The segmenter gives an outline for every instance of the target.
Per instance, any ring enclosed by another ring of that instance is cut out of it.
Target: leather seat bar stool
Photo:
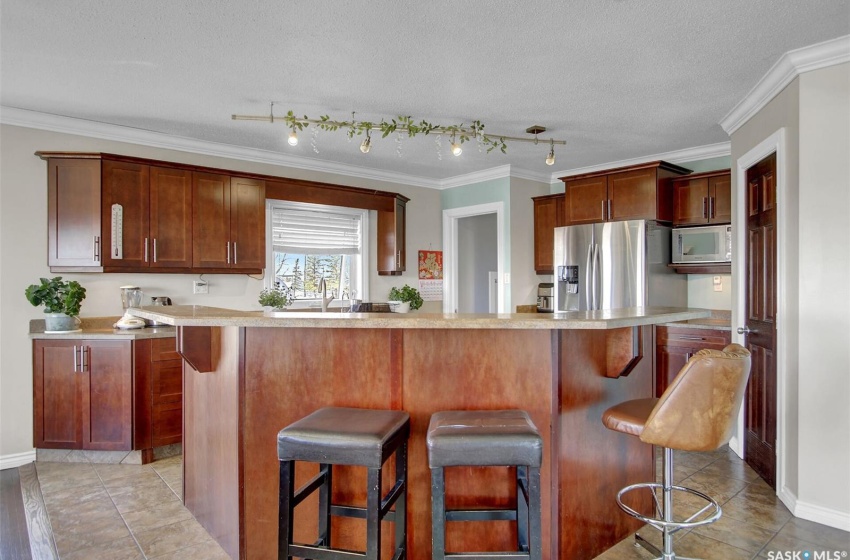
[[[278,455],[280,463],[279,526],[278,558],[282,560],[294,557],[327,560],[349,560],[355,558],[377,560],[381,558],[381,521],[395,522],[395,540],[394,559],[406,558],[407,442],[410,430],[409,414],[400,411],[329,407],[320,409],[281,430],[278,435]],[[367,467],[367,507],[340,506],[332,504],[332,465],[351,465]],[[360,553],[331,548],[331,516],[360,518],[366,520],[366,552]],[[295,507],[318,489],[319,495],[318,539],[312,544],[293,542],[293,523]],[[319,473],[296,492],[294,470],[296,461],[320,463]],[[395,483],[386,495],[382,495],[382,466],[393,453],[395,457]]]
[[[663,550],[658,549],[637,534],[638,543],[665,560],[674,560],[678,558],[672,549],[674,533],[684,528],[690,528],[715,522],[720,518],[722,511],[717,501],[702,493],[689,488],[673,485],[673,450],[701,452],[715,450],[728,442],[734,430],[743,400],[750,371],[750,352],[738,344],[731,344],[722,351],[705,349],[697,352],[686,364],[660,398],[631,400],[611,407],[603,415],[603,424],[610,429],[641,438],[642,442],[663,447],[663,466],[662,483],[640,483],[625,487],[617,495],[617,503],[628,514],[662,531]],[[673,492],[692,494],[706,502],[705,506],[683,520],[675,521],[673,514]],[[624,503],[624,496],[632,492],[648,489],[652,494],[656,517],[645,516]]]
[[[443,411],[432,415],[426,439],[431,477],[432,531],[432,558],[436,560],[455,559],[474,560],[541,559],[541,518],[540,473],[543,443],[540,435],[526,412],[519,410],[497,410],[493,411]],[[516,466],[517,502],[515,509],[457,510],[445,510],[445,468],[456,466]],[[487,521],[508,520],[517,522],[517,552],[469,552],[447,553],[445,547],[446,521]]]

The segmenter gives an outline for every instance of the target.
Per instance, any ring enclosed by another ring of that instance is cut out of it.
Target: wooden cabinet
[[[216,174],[194,172],[193,177],[193,269],[213,268],[237,270],[265,268],[265,183],[259,180]]]
[[[151,268],[187,268],[192,266],[192,214],[193,210],[192,199],[192,171],[171,168],[151,166],[150,171],[150,257],[149,262]]]
[[[656,331],[656,396],[660,396],[687,362],[693,354],[702,349],[714,349],[721,350],[731,343],[731,331],[712,329],[698,329],[687,327],[667,327],[657,326]]]
[[[132,445],[132,378],[130,369],[132,352],[130,341],[81,340],[35,340],[34,345],[34,446],[38,448],[53,448],[99,450],[130,450]]]
[[[34,387],[34,448],[47,448],[121,451],[142,450],[145,462],[152,460],[152,448],[182,441],[182,360],[176,351],[176,339],[172,337],[147,340],[37,340],[33,341]]]
[[[556,194],[532,198],[534,209],[534,266],[537,274],[554,274],[554,228],[564,226],[566,194]]]
[[[101,270],[102,265],[101,220],[101,191],[100,187],[101,173],[101,159],[48,159],[48,264],[53,272],[76,270]]]
[[[673,216],[671,178],[690,173],[687,169],[661,161],[651,163],[561,178],[565,183],[565,225],[574,225],[637,219],[648,219],[671,223]]]
[[[731,223],[731,171],[727,169],[691,175],[673,180],[674,209],[673,226],[682,226]]]
[[[409,199],[398,195],[394,201],[391,210],[378,210],[378,275],[401,275],[406,269],[406,204]]]

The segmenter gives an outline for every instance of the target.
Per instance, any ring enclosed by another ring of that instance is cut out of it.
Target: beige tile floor
[[[103,465],[38,462],[37,472],[60,560],[139,559],[223,560],[229,558],[181,504],[182,470],[181,457],[173,457],[145,465]],[[734,454],[725,448],[713,453],[675,453],[675,480],[717,498],[723,508],[723,517],[715,524],[677,534],[674,548],[679,553],[693,558],[734,560],[739,559],[769,559],[772,553],[791,551],[846,551],[850,556],[850,533],[793,517],[768,486]],[[635,547],[631,536],[600,556],[598,560],[646,560],[653,556],[643,549]],[[657,531],[647,527],[640,533],[653,542],[661,543]]]

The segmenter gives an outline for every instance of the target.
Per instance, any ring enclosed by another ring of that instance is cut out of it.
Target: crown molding
[[[443,190],[482,182],[510,177],[512,173],[511,165],[502,165],[493,168],[443,179],[439,183],[438,189]]]
[[[831,40],[787,52],[780,58],[750,91],[719,123],[730,136],[756,114],[798,76],[803,73],[828,67],[850,61],[850,34]]]
[[[552,173],[549,184],[559,183],[561,177],[566,177],[607,170],[661,160],[671,163],[678,164],[688,162],[727,156],[731,156],[731,142],[722,142],[714,144],[690,148],[636,158],[611,162]]]
[[[182,137],[141,129],[27,110],[0,105],[0,123],[4,124],[142,145],[152,147],[273,165],[371,180],[384,181],[428,188],[441,188],[441,181],[428,178],[324,161],[274,152]]]

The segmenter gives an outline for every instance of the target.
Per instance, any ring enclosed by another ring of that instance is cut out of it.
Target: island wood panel
[[[251,559],[277,558],[279,468],[276,443],[279,430],[322,407],[335,406],[402,410],[400,358],[401,338],[397,331],[386,329],[247,328],[246,339],[242,440],[244,452],[244,548],[241,558]],[[334,466],[333,470],[334,502],[365,507],[367,483],[365,467]],[[334,547],[365,551],[365,520],[334,518],[332,525],[332,542]],[[318,492],[296,509],[295,540],[310,543],[316,541]],[[298,462],[296,466],[296,486],[300,487],[319,471],[316,464]],[[383,559],[392,558],[392,525],[383,524]],[[383,492],[391,488],[395,463],[393,457],[384,465]]]
[[[544,440],[541,478],[543,558],[553,558],[550,536],[552,497],[555,493],[551,474],[552,390],[552,363],[550,330],[439,330],[404,330],[404,408],[411,416],[409,479],[409,559],[431,559],[430,474],[425,440],[431,414],[443,410],[475,410],[522,409],[528,412]],[[516,499],[515,469],[511,467],[457,467],[446,469],[446,508],[513,507]],[[516,551],[516,524],[508,521],[496,522],[447,522],[446,546],[448,551]]]
[[[627,376],[611,379],[606,377],[607,336],[614,331],[590,330],[559,330],[560,400],[558,454],[556,458],[560,477],[559,504],[560,558],[594,558],[643,525],[622,511],[616,503],[616,495],[621,488],[639,482],[655,481],[655,464],[653,446],[642,443],[638,438],[609,430],[601,423],[602,414],[609,407],[627,400],[652,396],[653,387],[652,366],[652,327],[641,327],[642,358]],[[651,513],[651,498],[647,492],[640,500],[628,504],[639,511]]]
[[[240,542],[240,521],[243,514],[240,501],[242,484],[240,466],[243,461],[240,445],[240,361],[242,329],[235,327],[181,327],[181,330],[210,329],[210,347],[211,373],[199,373],[187,364],[184,369],[184,435],[183,439],[184,503],[198,521],[232,558],[239,558]]]

